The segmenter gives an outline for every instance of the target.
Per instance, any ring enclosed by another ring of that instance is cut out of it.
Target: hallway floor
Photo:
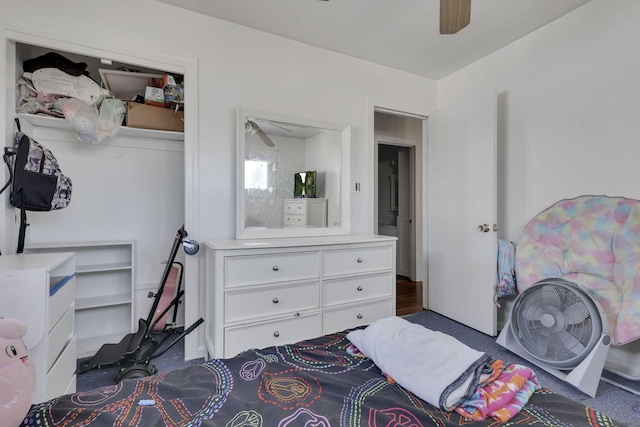
[[[422,282],[411,282],[408,278],[401,276],[397,276],[396,287],[396,315],[401,316],[418,312],[423,311],[422,303],[423,297]]]

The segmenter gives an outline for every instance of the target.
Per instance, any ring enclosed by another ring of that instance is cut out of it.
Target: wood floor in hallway
[[[401,276],[397,276],[396,287],[396,315],[401,316],[425,310],[422,306],[423,295],[422,282],[411,282],[408,278]]]

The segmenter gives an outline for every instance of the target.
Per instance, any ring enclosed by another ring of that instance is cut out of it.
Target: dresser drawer
[[[300,215],[304,215],[306,211],[306,205],[304,200],[297,201],[293,201],[287,200],[284,204],[284,213],[287,214]]]
[[[355,327],[369,324],[377,320],[394,315],[395,311],[392,305],[392,299],[389,298],[368,303],[336,309],[326,309],[323,313],[323,334],[332,333]]]
[[[253,348],[261,348],[294,343],[310,337],[320,336],[322,333],[321,318],[319,313],[307,315],[293,316],[288,318],[275,321],[265,322],[247,325],[239,327],[226,327],[224,333],[224,358],[232,357],[243,351]]]
[[[389,245],[379,246],[330,250],[323,252],[323,270],[325,276],[348,274],[354,274],[386,270],[391,270],[393,261],[393,246]]]
[[[319,282],[308,282],[283,286],[271,286],[248,290],[231,291],[225,292],[225,322],[233,322],[263,317],[290,313],[319,308]]]
[[[49,319],[48,317],[49,332],[56,324],[74,302],[75,296],[75,287],[76,279],[74,275],[73,277],[61,280],[66,280],[62,286],[54,287],[54,294],[50,296],[49,301]]]
[[[47,351],[47,363],[46,367],[48,371],[57,359],[64,348],[68,343],[74,334],[74,310],[72,305],[53,328],[49,334],[49,338],[48,343],[49,347]]]
[[[329,280],[325,281],[323,285],[323,306],[328,306],[388,296],[392,295],[394,283],[392,279],[392,272],[387,273]]]
[[[268,283],[275,283],[298,280],[307,280],[319,278],[319,251],[308,251],[306,252],[297,252],[259,255],[233,256],[225,257],[225,287],[228,288],[249,285]]]
[[[76,360],[77,350],[77,337],[74,336],[55,362],[47,374],[46,388],[46,392],[43,400],[48,400],[64,394],[68,392],[69,385],[75,375],[77,364]]]
[[[302,226],[306,225],[306,217],[303,215],[284,214],[284,226]]]

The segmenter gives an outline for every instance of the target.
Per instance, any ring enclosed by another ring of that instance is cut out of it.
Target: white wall
[[[340,166],[342,162],[341,156],[342,152],[342,136],[340,132],[332,131],[325,131],[306,140],[306,163],[309,170],[317,170],[316,185],[317,198],[328,198],[327,207],[327,223],[329,227],[341,225],[341,171]]]
[[[436,104],[436,82],[431,80],[287,40],[157,3],[150,0],[97,2],[64,0],[56,3],[41,1],[15,2],[4,0],[0,3],[3,11],[0,25],[15,30],[17,24],[41,32],[62,35],[80,44],[100,43],[114,50],[141,52],[150,57],[155,52],[185,58],[196,58],[198,62],[200,108],[199,133],[201,212],[205,218],[198,238],[233,238],[235,186],[235,108],[240,105],[352,125],[352,158],[352,180],[366,183],[370,181],[372,143],[367,140],[367,97],[395,104],[415,105],[426,110]],[[352,195],[352,232],[372,231],[372,187],[365,185],[362,191]],[[144,25],[149,22],[165,23],[161,25]]]
[[[197,223],[191,225],[190,237],[200,240],[235,237],[235,121],[237,106],[244,106],[332,122],[351,124],[352,131],[351,180],[362,184],[358,193],[351,184],[351,230],[356,233],[373,231],[373,169],[372,112],[367,111],[374,99],[376,105],[409,107],[421,112],[435,109],[437,88],[435,81],[269,35],[148,0],[116,0],[99,2],[94,0],[24,1],[0,0],[0,30],[33,32],[86,46],[96,46],[105,51],[121,52],[145,61],[159,56],[197,62],[197,76],[185,75],[185,86],[198,84],[198,118],[194,121],[187,118],[187,125],[195,123],[197,144],[197,212],[193,213]],[[0,95],[0,127],[8,134],[12,92],[12,77],[0,75],[4,90]],[[199,263],[199,296],[186,299],[200,305],[199,310],[204,313],[204,262]],[[0,222],[8,220],[5,214]]]
[[[593,0],[577,10],[520,40],[439,81],[439,97],[445,104],[480,113],[491,107],[485,99],[473,94],[483,94],[482,88],[494,88],[498,108],[498,179],[499,221],[503,238],[517,240],[526,222],[537,213],[560,199],[586,194],[602,194],[640,198],[640,170],[637,163],[640,153],[637,124],[640,116],[640,57],[637,53],[640,40],[637,24],[640,19],[640,3],[636,0]],[[465,132],[481,132],[485,125],[477,122],[478,130],[472,122]]]

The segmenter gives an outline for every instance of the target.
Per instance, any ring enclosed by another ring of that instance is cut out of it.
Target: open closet
[[[156,290],[176,231],[185,222],[191,209],[191,194],[184,190],[193,184],[185,178],[185,143],[184,132],[137,128],[124,126],[112,137],[97,143],[81,141],[65,119],[33,114],[16,114],[15,99],[8,99],[5,118],[5,146],[13,143],[15,117],[19,118],[22,132],[34,139],[54,153],[64,173],[72,179],[73,191],[70,205],[64,210],[47,212],[29,212],[24,252],[75,252],[77,261],[77,282],[75,298],[75,332],[78,338],[78,358],[90,356],[104,343],[117,342],[136,327],[138,318],[144,317],[151,304],[147,294]],[[101,70],[130,70],[161,75],[169,73],[182,79],[186,71],[183,65],[78,45],[66,41],[7,31],[5,41],[6,86],[14,85],[23,72],[24,61],[53,51],[74,62],[86,63],[89,76],[101,85]],[[2,212],[4,254],[15,251],[18,230],[13,208],[7,203]],[[196,277],[194,295],[197,301],[197,270],[190,277]]]

